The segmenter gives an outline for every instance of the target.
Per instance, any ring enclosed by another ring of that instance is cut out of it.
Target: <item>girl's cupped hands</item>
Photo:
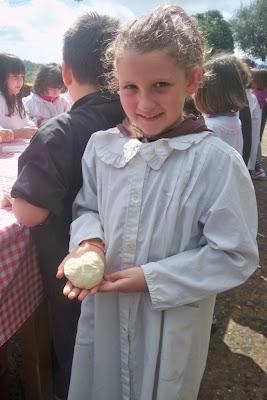
[[[148,292],[148,287],[145,278],[144,274],[140,266],[136,266],[123,270],[107,274],[104,274],[103,279],[100,284],[91,289],[81,289],[73,286],[68,280],[63,290],[63,294],[71,300],[77,298],[81,301],[89,294],[94,295],[98,292],[113,292],[115,291],[127,293],[142,292]],[[60,279],[63,275],[63,268],[60,266],[57,276]]]

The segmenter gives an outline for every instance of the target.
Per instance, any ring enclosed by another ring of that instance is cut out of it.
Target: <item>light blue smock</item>
[[[75,249],[82,240],[98,237],[105,241],[106,251],[106,273],[141,264],[149,289],[149,293],[99,293],[94,296],[89,296],[83,301],[76,342],[69,395],[69,400],[196,400],[207,357],[211,323],[216,294],[241,284],[251,275],[258,265],[258,254],[256,241],[257,227],[257,210],[253,186],[249,175],[240,155],[232,148],[208,132],[145,143],[125,137],[116,128],[94,134],[87,145],[82,162],[84,185],[77,196],[74,206],[74,215],[77,219],[72,223],[70,250]]]

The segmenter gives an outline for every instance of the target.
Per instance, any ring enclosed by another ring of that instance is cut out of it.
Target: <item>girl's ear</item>
[[[202,80],[203,76],[203,69],[199,66],[194,66],[187,72],[186,81],[186,92],[187,96],[192,96],[197,90]]]
[[[66,87],[68,87],[72,84],[73,78],[72,71],[70,67],[63,61],[62,64],[62,73],[63,81]]]

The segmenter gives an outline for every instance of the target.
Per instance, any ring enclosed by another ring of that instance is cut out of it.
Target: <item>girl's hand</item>
[[[0,143],[11,142],[14,140],[14,132],[12,130],[8,129],[1,128],[0,131]]]
[[[116,291],[128,293],[141,292],[148,292],[148,287],[145,278],[144,274],[140,266],[136,266],[120,271],[108,274],[104,274],[104,279],[100,284],[97,291],[102,292],[107,292]]]
[[[3,208],[12,206],[12,205],[14,201],[15,200],[11,197],[10,193],[4,191],[2,199],[0,201],[0,206]]]
[[[79,247],[67,255],[61,263],[58,268],[56,276],[59,279],[63,278],[64,274],[64,266],[66,262],[69,258],[79,258],[84,254],[89,251],[93,251],[99,254],[103,259],[105,254],[101,250],[94,246],[92,246],[88,243]],[[70,281],[67,282],[63,289],[63,294],[71,300],[77,298],[81,301],[89,294],[94,295],[98,291],[99,285],[93,288],[89,289],[83,289],[74,287]]]

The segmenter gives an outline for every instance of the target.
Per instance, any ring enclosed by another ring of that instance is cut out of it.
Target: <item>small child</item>
[[[23,99],[23,103],[27,113],[34,122],[39,126],[49,119],[61,113],[68,111],[70,107],[69,104],[65,98],[61,96],[62,91],[64,87],[64,82],[63,82],[61,66],[55,63],[48,63],[50,64],[41,65],[37,73],[33,86],[33,93]]]
[[[17,57],[11,54],[5,53],[0,53],[0,142],[10,142],[17,138],[30,139],[35,133],[37,128],[29,119],[26,114],[22,101],[22,92],[24,83],[25,69],[23,62]]]
[[[242,124],[242,129],[246,129],[246,123],[250,122],[251,136],[251,145],[249,157],[247,165],[252,174],[254,174],[255,167],[256,161],[260,140],[261,114],[261,110],[256,97],[251,91],[249,87],[251,83],[251,73],[247,63],[236,57],[232,55],[232,58],[235,63],[238,70],[245,89],[247,99],[250,113],[250,121],[246,118],[245,117],[244,107],[240,112],[239,116]],[[243,156],[244,158],[244,151]]]
[[[241,79],[233,60],[226,56],[220,56],[212,59],[204,65],[204,74],[202,86],[198,90],[195,96],[195,101],[196,107],[204,116],[208,128],[214,131],[214,134],[233,147],[242,155],[243,149],[243,138],[240,119],[239,121],[238,111],[247,104],[247,100]]]
[[[75,219],[71,228],[70,255],[60,264],[57,276],[62,278],[66,260],[94,250],[105,259],[105,275],[99,286],[90,290],[80,289],[67,282],[63,292],[70,299],[83,299],[76,340],[68,400],[116,400],[121,399],[156,400],[196,400],[206,362],[213,311],[216,294],[241,284],[251,275],[258,265],[258,254],[256,241],[257,227],[257,211],[254,191],[249,174],[239,154],[208,131],[202,118],[183,116],[184,100],[196,91],[201,80],[203,51],[201,36],[193,21],[179,6],[161,6],[146,17],[142,17],[122,28],[107,54],[113,59],[113,82],[119,93],[127,119],[115,128],[93,134],[86,148],[82,161],[83,185],[76,198],[73,209]]]
[[[261,117],[260,138],[260,142],[261,142],[262,137],[264,130],[266,122],[267,114],[267,69],[255,69],[257,68],[251,70],[252,74],[252,81],[251,86],[252,92],[256,97],[261,110]],[[252,179],[261,179],[267,177],[262,164],[262,160],[261,143],[260,143],[258,149],[257,159],[256,162],[255,169],[252,174]]]

